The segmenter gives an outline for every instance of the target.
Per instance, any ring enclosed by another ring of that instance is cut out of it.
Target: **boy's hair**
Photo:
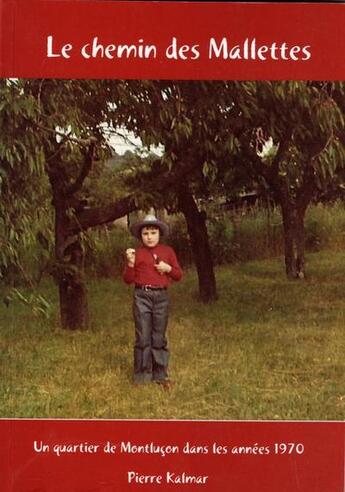
[[[140,237],[144,229],[151,230],[158,230],[160,234],[160,236],[162,235],[162,231],[161,231],[160,227],[159,227],[155,225],[143,225],[140,229]]]

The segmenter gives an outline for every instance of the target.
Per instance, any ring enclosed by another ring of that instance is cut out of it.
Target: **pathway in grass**
[[[309,256],[310,278],[304,282],[291,282],[284,278],[281,260],[264,261],[219,268],[217,274],[220,299],[212,305],[202,305],[195,299],[196,277],[193,271],[187,273],[183,282],[171,288],[173,305],[169,333],[171,352],[171,375],[176,384],[168,394],[153,384],[135,389],[131,383],[133,330],[131,312],[131,290],[120,281],[92,281],[89,286],[93,325],[91,331],[71,333],[58,329],[55,320],[48,322],[36,319],[27,309],[17,303],[1,309],[1,416],[24,417],[237,419],[343,419],[345,414],[345,369],[344,365],[345,339],[344,331],[345,297],[343,285],[345,274],[345,254],[320,253]],[[45,285],[44,292],[56,305],[56,295],[53,285]]]

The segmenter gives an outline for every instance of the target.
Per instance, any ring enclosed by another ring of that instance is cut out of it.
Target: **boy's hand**
[[[172,269],[172,267],[168,264],[162,260],[158,262],[160,263],[154,265],[154,266],[156,269],[161,275],[170,273]]]
[[[129,267],[133,268],[135,264],[135,250],[132,248],[128,248],[126,251],[126,253],[127,263]]]

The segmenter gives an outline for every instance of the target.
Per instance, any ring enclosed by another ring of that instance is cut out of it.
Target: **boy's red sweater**
[[[136,249],[136,254],[135,265],[133,268],[126,266],[123,273],[123,279],[128,284],[134,283],[138,285],[148,285],[158,287],[167,287],[172,280],[179,281],[182,276],[182,271],[174,251],[170,246],[159,244],[153,248],[150,248],[143,246]],[[154,267],[155,263],[159,263],[160,259],[172,267],[171,273],[161,275]]]

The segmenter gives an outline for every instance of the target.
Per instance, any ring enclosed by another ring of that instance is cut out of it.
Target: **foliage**
[[[345,246],[345,208],[343,202],[338,201],[331,205],[325,205],[321,203],[310,207],[306,216],[306,246],[309,251],[320,251],[326,249],[337,251],[342,251]]]
[[[9,119],[0,155],[5,172],[8,168],[14,169],[13,176],[6,175],[5,186],[15,191],[2,209],[4,233],[8,233],[9,252],[3,247],[3,268],[8,260],[15,264],[18,260],[18,238],[22,236],[22,231],[18,230],[18,220],[13,215],[21,198],[20,189],[14,185],[21,165],[32,190],[32,202],[36,202],[38,210],[41,205],[39,198],[43,183],[49,183],[45,197],[52,203],[54,211],[54,262],[50,270],[59,286],[62,325],[67,328],[87,327],[88,321],[86,291],[84,287],[82,234],[87,228],[113,220],[125,212],[131,200],[123,202],[115,192],[111,194],[110,210],[93,191],[101,191],[99,186],[93,186],[93,181],[99,177],[105,166],[104,160],[109,154],[109,146],[106,138],[109,127],[106,117],[110,107],[106,81],[39,80],[27,80],[5,81],[1,87],[5,108],[3,120]],[[20,207],[24,221],[30,223],[28,214],[24,207]],[[28,139],[28,143],[20,141],[23,135]],[[49,235],[48,231],[42,231],[42,237]],[[92,216],[94,220],[85,220],[85,216]],[[41,166],[32,166],[36,159]],[[17,147],[24,152],[20,157]],[[112,206],[115,202],[115,214]]]
[[[159,162],[153,162],[151,172],[137,173],[136,190],[150,187],[150,179],[159,173],[184,167],[188,173],[188,182],[193,192],[206,197],[210,193],[209,188],[215,179],[222,160],[229,161],[229,157],[239,152],[239,142],[236,134],[241,114],[252,112],[253,99],[246,97],[248,90],[253,84],[249,82],[203,81],[138,81],[134,83],[125,81],[123,96],[113,110],[117,119],[122,121],[124,126],[142,140],[143,144],[149,148],[159,146],[165,150]],[[176,190],[178,183],[169,190],[164,190],[164,201],[167,206],[176,209]]]
[[[333,95],[335,90],[340,91],[344,94],[345,87],[343,83],[305,82],[290,81],[292,82],[273,83],[267,82],[258,83],[256,94],[258,103],[261,107],[261,117],[257,123],[262,126],[263,135],[270,135],[275,143],[281,146],[284,139],[289,139],[286,154],[280,163],[280,175],[289,177],[290,186],[293,190],[298,188],[303,177],[302,173],[305,167],[312,167],[319,186],[323,186],[333,176],[338,166],[342,167],[345,153],[340,138],[344,129],[344,116]],[[261,143],[257,134],[257,144]]]
[[[250,95],[256,102],[258,109],[253,120],[249,118],[240,139],[246,162],[251,173],[259,183],[263,183],[267,191],[280,206],[282,210],[285,246],[285,263],[287,275],[292,278],[305,278],[305,241],[304,218],[308,206],[317,195],[319,189],[328,185],[345,162],[345,148],[342,142],[344,131],[343,108],[338,104],[336,95],[344,94],[345,83],[301,82],[273,82],[263,81],[256,83],[254,90]],[[262,150],[270,139],[273,143],[271,155],[263,155]]]
[[[272,211],[256,206],[249,209],[240,209],[235,212],[218,212],[212,207],[207,223],[213,258],[216,265],[226,265],[253,260],[276,257],[283,254],[284,244],[282,218],[277,206]],[[124,225],[104,226],[87,232],[83,239],[86,255],[85,265],[87,274],[94,278],[120,278],[124,264],[124,252],[127,247],[137,247],[137,242]],[[309,207],[306,216],[306,247],[308,252],[325,250],[340,251],[345,247],[345,210],[343,202],[339,201],[331,205],[316,204]],[[50,261],[51,253],[42,247],[38,241],[25,250],[19,250],[22,270],[12,272],[12,282],[18,287],[29,286],[31,282],[36,287],[42,276],[46,278],[52,266]],[[187,268],[193,264],[192,253],[184,217],[180,214],[168,216],[171,231],[167,242],[175,249],[182,267]]]
[[[172,246],[182,267],[187,267],[193,264],[193,257],[191,249],[190,239],[188,235],[187,229],[186,222],[181,214],[177,214],[169,217],[170,235],[169,233],[168,242],[170,246]]]
[[[43,295],[32,291],[27,295],[18,289],[14,287],[6,297],[6,300],[9,306],[12,302],[18,301],[28,308],[33,314],[37,318],[43,317],[46,319],[50,319],[52,306]]]
[[[1,81],[1,123],[5,129],[0,146],[0,172],[2,201],[0,207],[0,231],[3,239],[0,259],[3,275],[10,265],[18,263],[18,250],[31,247],[39,231],[49,240],[49,251],[54,252],[58,282],[63,278],[63,271],[72,278],[72,271],[79,288],[83,277],[78,269],[83,265],[70,264],[75,257],[83,254],[86,230],[101,226],[137,208],[146,208],[151,205],[165,206],[171,213],[179,208],[178,195],[184,186],[197,204],[212,198],[227,198],[241,191],[253,189],[268,196],[273,195],[277,203],[283,206],[283,224],[287,225],[286,215],[289,208],[290,221],[297,231],[297,209],[302,220],[309,204],[320,188],[339,178],[345,157],[343,142],[344,133],[344,83],[302,82],[170,81],[135,81],[37,80]],[[136,157],[129,154],[121,166],[114,168],[109,165],[110,150],[109,139],[119,129],[134,133],[148,149],[162,148],[162,156]],[[222,246],[215,254],[222,258],[237,258],[248,249],[240,248],[234,221],[222,229],[215,218],[210,217],[211,233]],[[51,214],[51,201],[55,212],[55,245],[51,241],[52,222],[41,222],[42,214]],[[260,154],[271,137],[273,142],[270,151]],[[226,249],[226,243],[230,243],[233,250]]]
[[[96,277],[111,278],[119,277],[123,270],[125,263],[125,250],[129,247],[136,247],[136,241],[123,226],[115,225],[111,227],[105,226],[89,232],[86,239],[86,262],[85,266],[87,272]]]
[[[0,259],[0,270],[3,277],[18,261],[18,248],[24,249],[30,246],[35,240],[35,226],[40,219],[40,213],[47,203],[47,180],[36,181],[43,175],[44,161],[43,149],[33,126],[29,123],[35,112],[35,100],[31,97],[24,98],[22,84],[19,80],[9,80],[1,79],[0,84],[0,125],[2,129],[0,144],[0,234],[1,238]]]

